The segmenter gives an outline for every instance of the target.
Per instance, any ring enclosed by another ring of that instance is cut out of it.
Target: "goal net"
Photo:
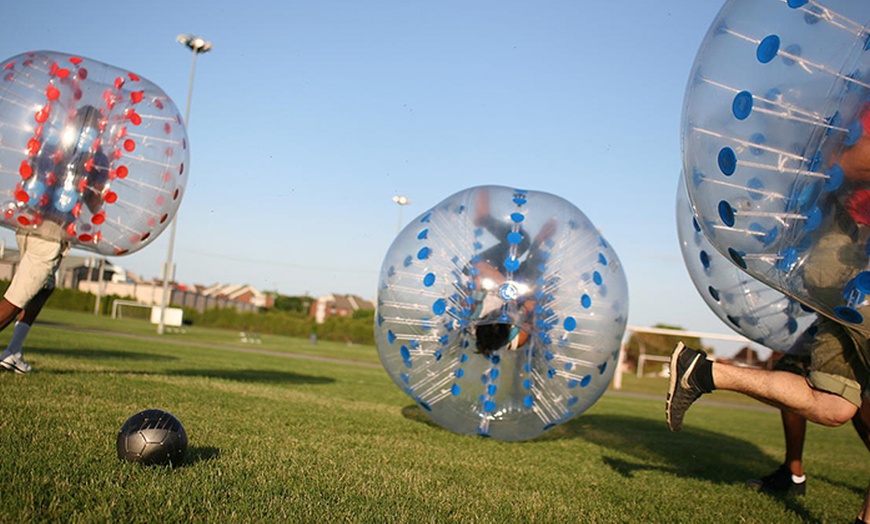
[[[142,304],[134,301],[120,300],[114,300],[112,308],[112,318],[135,319],[149,321],[151,318],[151,314],[153,306],[149,304]]]

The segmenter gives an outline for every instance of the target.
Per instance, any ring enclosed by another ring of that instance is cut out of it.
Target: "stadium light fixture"
[[[411,200],[404,196],[396,195],[392,197],[393,201],[399,205],[397,232],[398,233],[401,231],[403,219],[402,217],[403,213],[403,207],[410,204]]]

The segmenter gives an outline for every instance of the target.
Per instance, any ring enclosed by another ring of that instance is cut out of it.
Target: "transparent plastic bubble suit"
[[[689,202],[684,178],[681,174],[677,190],[676,209],[677,230],[683,258],[688,272],[695,286],[705,302],[717,317],[733,330],[749,339],[777,352],[803,352],[803,344],[795,347],[795,343],[817,318],[816,313],[792,298],[757,280],[738,267],[714,248],[704,235]]]
[[[171,220],[179,206],[186,181],[189,153],[185,127],[176,106],[159,87],[135,73],[83,57],[48,51],[34,51],[0,61],[0,205],[3,226],[15,230],[33,230],[44,235],[65,239],[76,247],[106,255],[121,255],[137,251],[155,239]]]
[[[625,275],[615,252],[579,208],[553,194],[494,186],[482,186],[458,192],[415,219],[399,234],[386,255],[380,274],[375,332],[380,358],[391,378],[439,425],[456,433],[483,435],[508,442],[530,439],[588,409],[604,393],[614,373],[627,318],[628,302]]]
[[[866,111],[870,89],[870,42],[865,24],[870,20],[870,3],[847,0],[816,2],[801,0],[733,0],[726,3],[711,26],[699,50],[686,90],[682,128],[684,164],[689,194],[702,229],[717,250],[759,280],[803,302],[816,311],[866,333],[870,333],[867,310],[870,274],[867,270],[870,204],[870,115]]]

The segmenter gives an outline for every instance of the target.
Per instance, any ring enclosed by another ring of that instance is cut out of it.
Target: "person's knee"
[[[837,427],[851,421],[856,414],[858,409],[855,405],[843,398],[838,396],[827,394],[828,397],[824,403],[824,407],[821,411],[818,422],[826,426]]]

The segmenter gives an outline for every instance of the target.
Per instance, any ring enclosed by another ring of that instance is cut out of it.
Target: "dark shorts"
[[[783,354],[777,361],[772,369],[779,371],[784,371],[805,377],[809,376],[810,368],[810,359],[809,355],[801,355]]]

